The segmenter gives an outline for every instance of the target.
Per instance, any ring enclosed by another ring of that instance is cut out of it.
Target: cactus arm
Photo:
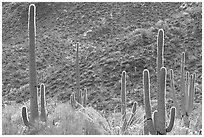
[[[70,97],[70,101],[72,108],[75,108],[76,104],[75,99],[75,94],[74,91]]]
[[[81,103],[79,104],[84,105],[82,104],[83,102],[83,91],[80,89],[79,88],[80,93],[79,91],[80,97],[80,101]]]
[[[195,72],[192,76],[191,74],[190,82],[190,86],[189,90],[190,88],[189,93],[189,100],[188,105],[189,103],[188,108],[187,114],[188,114],[189,116],[193,109],[193,105],[195,90],[195,79],[196,75]]]
[[[122,72],[121,85],[121,98],[122,102],[121,109],[122,117],[123,125],[121,130],[122,132],[122,134],[125,130],[127,122],[126,119],[126,72],[124,71]]]
[[[156,109],[153,114],[153,121],[155,129],[157,130],[157,121],[158,111]]]
[[[127,123],[127,126],[131,125],[134,121],[135,119],[136,110],[137,104],[135,101],[132,108],[132,112],[130,117]]]
[[[79,46],[77,42],[76,47],[77,48],[76,52],[77,50],[76,55],[76,98],[79,104],[81,104],[81,99],[80,89],[80,85],[79,81],[80,83],[79,72],[80,74],[79,69]]]
[[[170,111],[171,115],[170,122],[168,128],[167,126],[166,132],[170,132],[172,129],[174,125],[175,117],[175,113],[176,109],[177,108],[173,107],[171,109],[171,113]]]
[[[87,101],[87,89],[84,90],[83,103],[83,107],[86,107]]]
[[[147,126],[150,133],[150,134],[155,135],[156,135],[156,129],[155,129],[151,115],[150,99],[150,86],[149,82],[150,84],[149,72],[146,68],[143,72],[143,82],[144,96],[145,112],[146,114]]]
[[[186,100],[185,87],[185,69],[184,71],[185,67],[185,54],[183,51],[182,55],[181,64],[181,109],[182,115],[185,115],[186,113],[186,108],[185,110],[186,106],[185,107],[186,103],[185,105]]]
[[[177,113],[177,117],[180,118],[181,118],[181,114],[178,103],[176,97],[176,95],[174,83],[174,73],[172,69],[170,69],[170,85],[172,92],[172,96],[174,104],[175,108],[176,106]]]
[[[26,107],[22,107],[22,118],[24,123],[28,128],[30,125],[30,124],[27,117]]]
[[[31,4],[29,7],[28,20],[29,44],[29,79],[30,97],[30,108],[31,112],[30,121],[31,123],[35,121],[39,116],[38,111],[37,94],[37,82],[36,69],[35,52],[35,40],[36,26],[35,22],[36,8],[34,4]]]
[[[190,86],[189,81],[189,73],[187,70],[186,75],[186,79],[185,92],[186,100],[185,105],[186,103],[185,107],[186,106],[185,110],[188,111],[189,103],[188,104],[189,100],[189,87],[190,89],[189,84]]]
[[[122,106],[122,116],[125,112],[126,108],[126,73],[124,70],[122,73],[121,86],[121,92]]]
[[[40,87],[41,97],[41,114],[40,115],[41,121],[46,122],[46,117],[45,104],[45,85],[42,83]]]
[[[159,134],[166,134],[165,123],[166,119],[165,121],[165,99],[166,83],[166,68],[164,67],[163,66],[160,70],[160,76],[159,80],[160,78],[159,84],[160,82],[159,86],[158,95],[157,104],[158,102],[157,108],[158,106],[158,114],[159,118],[157,118],[157,130]]]

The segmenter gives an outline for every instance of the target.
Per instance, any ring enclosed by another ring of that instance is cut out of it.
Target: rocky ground
[[[121,74],[124,69],[127,73],[127,81],[128,101],[130,106],[134,100],[143,105],[142,73],[145,68],[150,69],[151,81],[152,98],[155,98],[155,82],[156,78],[155,74],[156,66],[156,41],[158,29],[163,28],[165,33],[164,65],[169,69],[174,69],[175,73],[176,89],[180,90],[180,58],[182,52],[186,52],[186,70],[196,73],[196,88],[195,103],[202,103],[202,40],[202,3],[117,3],[55,3],[35,3],[37,10],[36,55],[38,83],[45,83],[46,87],[46,98],[56,98],[60,101],[64,102],[69,100],[69,96],[75,89],[76,82],[75,67],[76,44],[79,44],[80,68],[80,81],[81,89],[87,88],[89,103],[99,110],[105,109],[112,110],[120,100],[120,82]],[[28,19],[28,7],[30,3],[2,3],[2,89],[3,103],[10,101],[15,101],[20,104],[28,100],[29,96],[28,79],[29,81],[28,70],[28,32],[27,27]],[[169,77],[168,75],[167,80],[167,96],[169,96]],[[167,100],[171,101],[169,97]]]

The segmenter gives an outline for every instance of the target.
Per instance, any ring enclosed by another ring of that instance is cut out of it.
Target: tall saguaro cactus
[[[143,79],[144,93],[145,105],[146,119],[147,123],[147,127],[150,133],[150,134],[154,135],[158,134],[160,135],[164,135],[171,131],[173,127],[175,118],[175,107],[172,107],[171,110],[171,116],[169,125],[166,129],[166,123],[165,104],[165,96],[166,88],[165,90],[166,84],[166,68],[164,67],[163,66],[160,70],[160,82],[159,91],[156,93],[159,94],[157,100],[158,104],[157,109],[153,114],[153,119],[151,115],[150,97],[149,92],[150,94],[150,84],[149,72],[146,68],[143,72]]]
[[[174,86],[174,76],[172,68],[170,71],[170,84],[172,92],[172,96],[174,104],[177,110],[177,116],[178,118],[182,118],[184,121],[184,125],[187,127],[189,127],[190,123],[189,117],[193,109],[193,105],[195,90],[195,79],[196,75],[195,73],[191,75],[190,75],[188,71],[185,73],[185,54],[183,51],[181,59],[181,108],[179,108],[179,106],[178,102],[176,98],[176,94]],[[186,79],[185,81],[185,76],[186,74]],[[190,80],[189,78],[190,76]]]
[[[36,14],[36,8],[34,4],[31,4],[29,7],[28,23],[29,41],[29,79],[30,97],[30,112],[31,110],[30,117],[30,121],[33,122],[37,119],[39,115],[38,112],[37,92],[37,83],[36,68],[35,51],[35,44],[36,26],[35,16]]]
[[[161,28],[158,32],[157,49],[157,93],[157,109],[153,114],[153,119],[151,115],[150,97],[149,92],[150,94],[150,83],[149,72],[146,68],[143,72],[143,80],[145,105],[146,119],[147,124],[143,124],[148,126],[144,128],[145,130],[148,129],[150,133],[151,134],[155,135],[156,134],[166,134],[172,130],[174,124],[175,114],[175,107],[171,108],[171,117],[170,122],[168,127],[166,128],[165,123],[166,123],[165,104],[166,83],[166,69],[167,68],[163,67],[163,56],[164,38],[164,32]],[[147,134],[147,131],[145,131],[145,134]]]
[[[37,90],[37,79],[36,72],[35,53],[35,40],[36,26],[35,22],[36,8],[34,4],[31,4],[29,7],[28,18],[28,22],[29,40],[29,79],[30,97],[30,115],[28,120],[28,118],[26,110],[26,107],[23,107],[22,110],[22,115],[23,121],[26,126],[33,126],[36,121],[38,121],[39,117],[38,106],[38,100],[37,95],[38,97]],[[46,122],[45,102],[45,88],[44,84],[41,84],[40,88],[41,96],[41,120],[44,122]]]

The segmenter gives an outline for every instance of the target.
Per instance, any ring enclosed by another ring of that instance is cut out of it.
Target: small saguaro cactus
[[[32,4],[29,6],[28,19],[28,23],[29,41],[29,79],[30,97],[30,122],[33,123],[34,123],[35,120],[38,119],[39,115],[38,110],[37,93],[37,82],[36,69],[35,52],[35,39],[36,27],[35,18],[36,12],[36,8],[34,4]],[[23,114],[22,113],[23,117],[26,111],[26,108],[22,108]]]
[[[149,83],[150,79],[149,76],[149,72],[146,68],[143,72],[143,80],[145,104],[146,120],[147,123],[144,124],[144,126],[148,125],[146,126],[148,127],[144,127],[145,131],[145,135],[146,134],[149,132],[154,135],[157,134],[167,134],[167,132],[170,132],[173,127],[175,115],[175,109],[173,106],[171,109],[171,117],[169,126],[166,129],[165,124],[166,120],[165,111],[165,102],[166,82],[166,69],[167,68],[163,67],[163,58],[164,38],[164,31],[161,29],[160,28],[158,32],[157,47],[157,91],[157,109],[153,114],[153,118],[152,120],[151,112],[150,99],[149,90],[150,86]]]
[[[187,127],[189,127],[190,123],[189,117],[193,109],[193,105],[195,90],[195,79],[196,75],[194,72],[191,76],[187,70],[186,74],[185,73],[185,54],[183,51],[182,55],[181,64],[181,108],[179,108],[179,106],[178,102],[176,98],[176,94],[174,86],[174,76],[172,68],[170,71],[170,84],[172,92],[172,96],[174,104],[177,110],[177,116],[178,118],[182,118],[184,121],[184,125]],[[185,75],[186,75],[186,81],[185,79]],[[189,78],[190,76],[190,80]]]
[[[81,104],[81,100],[80,85],[80,78],[79,63],[79,46],[77,42],[76,47],[76,101],[80,104]]]

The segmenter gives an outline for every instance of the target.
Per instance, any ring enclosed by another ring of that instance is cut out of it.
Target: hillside
[[[163,28],[165,32],[164,64],[168,70],[171,68],[175,70],[175,81],[179,90],[180,62],[180,57],[182,52],[186,51],[186,69],[192,73],[196,72],[196,88],[195,103],[202,103],[202,42],[202,12],[201,3],[186,3],[186,5],[181,3],[98,3],[36,3],[37,11],[36,54],[38,83],[45,83],[46,87],[46,98],[56,98],[60,101],[65,102],[69,100],[70,94],[74,91],[76,82],[75,77],[75,66],[76,44],[79,44],[80,68],[80,83],[81,89],[87,88],[89,103],[99,110],[105,109],[112,110],[119,101],[120,91],[120,84],[121,74],[124,69],[128,73],[127,86],[129,106],[134,100],[143,105],[142,72],[146,67],[150,70],[152,86],[156,79],[155,75],[156,59],[156,37],[158,29]],[[2,90],[3,102],[14,101],[21,103],[29,99],[28,78],[28,33],[27,29],[28,7],[30,3],[3,3],[2,7]],[[151,86],[152,91],[155,91],[155,87]],[[167,96],[169,92],[169,88],[167,88]],[[151,98],[155,98],[154,93]],[[166,84],[169,85],[169,80]]]

